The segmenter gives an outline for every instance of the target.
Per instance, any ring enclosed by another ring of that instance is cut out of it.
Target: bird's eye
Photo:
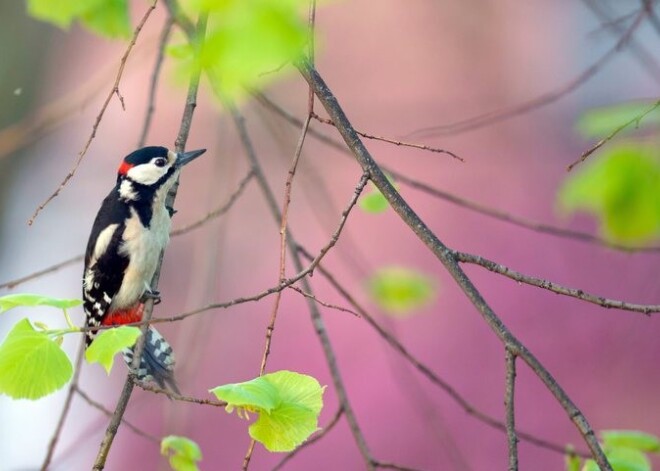
[[[156,166],[161,167],[165,166],[167,161],[163,158],[157,158],[154,162]]]

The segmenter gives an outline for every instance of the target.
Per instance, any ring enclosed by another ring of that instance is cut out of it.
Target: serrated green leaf
[[[171,468],[175,471],[200,471],[196,463],[202,460],[202,455],[201,450],[197,443],[186,437],[170,435],[162,439],[161,444],[161,454],[168,457]]]
[[[111,38],[128,38],[131,34],[131,27],[128,0],[104,0],[95,7],[88,10],[79,16],[82,24],[93,32]]]
[[[600,138],[605,137],[624,124],[642,115],[651,108],[653,102],[636,102],[634,103],[626,103],[596,108],[588,111],[583,114],[578,121],[577,126],[578,131],[587,138]],[[641,118],[639,122],[632,125],[625,130],[634,130],[641,126],[657,125],[660,124],[660,109],[656,108]]]
[[[236,407],[248,407],[262,410],[269,412],[277,406],[277,391],[268,379],[264,376],[260,376],[250,381],[241,383],[236,383],[219,386],[210,391],[220,399],[226,402],[231,406]]]
[[[271,74],[262,75],[302,56],[304,46],[307,39],[307,27],[300,13],[307,3],[303,0],[237,0],[207,1],[190,1],[188,7],[194,17],[203,11],[209,12],[209,24],[205,42],[200,56],[196,57],[196,63],[185,61],[181,64],[179,75],[189,75],[192,70],[200,65],[224,97],[238,98],[244,94],[244,87],[253,87],[268,79]]]
[[[404,267],[393,266],[380,269],[367,280],[367,289],[372,300],[387,313],[396,316],[404,316],[410,314],[415,310],[424,307],[432,302],[436,294],[436,285],[435,280],[414,270]]]
[[[250,437],[263,444],[270,452],[287,452],[296,448],[318,429],[318,417],[323,405],[322,397],[324,390],[314,377],[284,370],[262,376],[247,382],[220,386],[211,390],[218,399],[228,402],[229,406],[257,413],[259,417],[249,428]]]
[[[611,147],[600,155],[595,157],[566,179],[558,193],[559,208],[568,214],[578,211],[585,211],[593,214],[599,218],[601,223],[600,231],[607,239],[624,244],[641,244],[651,242],[660,235],[660,161],[657,148],[638,145],[629,144],[624,146]]]
[[[132,326],[121,326],[100,332],[95,338],[92,343],[86,350],[85,354],[86,360],[90,363],[100,363],[109,375],[114,362],[114,356],[125,348],[133,346],[137,340],[141,333],[139,328]]]
[[[0,297],[0,313],[4,312],[16,307],[22,307],[49,306],[61,309],[68,309],[82,304],[82,301],[78,299],[64,299],[35,294],[22,293],[20,294],[13,294]]]
[[[14,398],[37,399],[47,395],[63,387],[70,379],[73,373],[73,367],[68,357],[56,342],[50,339],[46,333],[36,331],[32,326],[27,318],[20,321],[13,327],[0,347],[0,392]]]
[[[601,432],[603,443],[607,446],[613,448],[621,447],[634,449],[651,453],[656,453],[660,451],[660,440],[657,436],[639,431],[631,430],[609,430]]]

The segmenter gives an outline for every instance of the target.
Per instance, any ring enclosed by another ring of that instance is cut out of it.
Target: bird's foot
[[[145,303],[148,299],[153,299],[155,305],[160,304],[161,300],[160,292],[156,290],[148,290],[143,293],[143,294],[141,298],[141,302]]]

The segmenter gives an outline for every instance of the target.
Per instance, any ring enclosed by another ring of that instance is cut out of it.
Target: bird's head
[[[179,169],[204,153],[207,149],[203,149],[182,153],[178,153],[164,147],[156,146],[149,146],[137,150],[126,156],[123,160],[118,170],[118,181],[123,180],[128,180],[139,185],[143,185],[149,187],[156,185],[160,185],[176,174]]]

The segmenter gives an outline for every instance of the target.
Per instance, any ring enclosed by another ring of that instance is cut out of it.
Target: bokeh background
[[[465,164],[441,155],[374,142],[366,143],[377,160],[440,189],[531,219],[597,233],[597,222],[585,215],[566,220],[556,212],[555,195],[566,175],[565,167],[590,145],[573,130],[578,115],[591,107],[657,95],[660,76],[625,47],[586,84],[549,106],[471,133],[408,139],[410,132],[514,105],[567,84],[602,56],[618,39],[583,1],[523,2],[512,0],[451,1],[345,0],[323,4],[317,13],[318,67],[356,127],[366,132],[448,148],[465,159]],[[99,39],[75,26],[67,33],[26,17],[24,2],[0,3],[0,127],[6,130],[0,143],[0,282],[13,279],[82,253],[99,203],[113,185],[119,160],[135,148],[143,120],[158,34],[166,16],[161,5],[150,19],[128,63],[120,88],[127,110],[112,100],[84,162],[68,185],[30,227],[25,222],[69,170],[87,138],[126,44]],[[415,355],[483,411],[503,419],[504,349],[442,267],[392,211],[377,215],[354,211],[339,243],[323,262]],[[660,328],[655,318],[596,307],[515,283],[475,267],[465,269],[502,319],[555,376],[597,429],[630,428],[660,434]],[[322,310],[351,401],[375,458],[427,470],[481,470],[506,469],[506,436],[476,421],[413,369],[364,322],[343,312]],[[658,303],[658,255],[623,253],[516,228],[435,199],[402,185],[401,192],[443,241],[453,248],[483,255],[518,270],[613,298],[642,303]],[[254,182],[228,214],[198,230],[172,240],[165,257],[160,286],[163,298],[154,315],[169,316],[213,302],[254,294],[277,283],[280,234]],[[273,298],[212,312],[159,328],[177,350],[179,383],[186,394],[203,397],[216,385],[247,380],[257,375]],[[202,91],[187,148],[207,147],[210,151],[183,174],[174,226],[189,224],[226,200],[249,168],[232,124],[207,90]],[[136,389],[125,417],[152,435],[184,434],[201,444],[204,470],[239,469],[249,442],[246,422],[221,410],[180,403]],[[356,162],[308,137],[294,186],[290,220],[292,233],[312,252],[321,248],[331,235],[361,173]],[[65,396],[65,390],[36,402],[0,399],[0,470],[38,470]],[[303,299],[295,292],[284,292],[268,370],[289,369],[313,375],[324,385],[333,384]],[[436,279],[440,290],[434,304],[405,319],[389,319],[367,300],[363,281],[375,268],[392,264],[410,266]],[[557,443],[584,446],[562,409],[534,375],[521,364],[516,399],[518,428]],[[299,131],[248,99],[242,105],[260,159],[280,200]],[[90,469],[108,419],[76,397],[51,469],[64,471]],[[285,469],[353,470],[365,467],[344,420],[320,442],[292,459]],[[171,77],[169,61],[158,94],[150,144],[173,146],[186,93]],[[157,445],[121,427],[107,465],[108,470],[168,469]],[[3,292],[34,292],[63,297],[79,297],[82,266],[77,264]],[[112,410],[126,374],[122,364],[108,378],[99,366],[83,366],[81,388]],[[287,69],[264,92],[301,118],[305,114],[307,86],[295,72]],[[521,469],[554,470],[563,468],[562,455],[521,442]],[[58,326],[61,315],[46,309],[32,312],[16,310],[0,317],[2,335],[25,314]],[[658,60],[658,33],[645,24],[633,36]],[[282,458],[257,446],[250,468],[269,470]],[[614,18],[639,8],[639,2],[619,0],[599,3]],[[311,279],[321,300],[346,305],[319,275]],[[320,425],[327,423],[338,407],[335,392],[328,386]],[[64,342],[73,357],[78,339],[70,338]],[[147,6],[135,1],[135,23]],[[46,122],[40,130],[30,128],[40,116]],[[314,127],[330,134],[334,130],[313,122]]]

